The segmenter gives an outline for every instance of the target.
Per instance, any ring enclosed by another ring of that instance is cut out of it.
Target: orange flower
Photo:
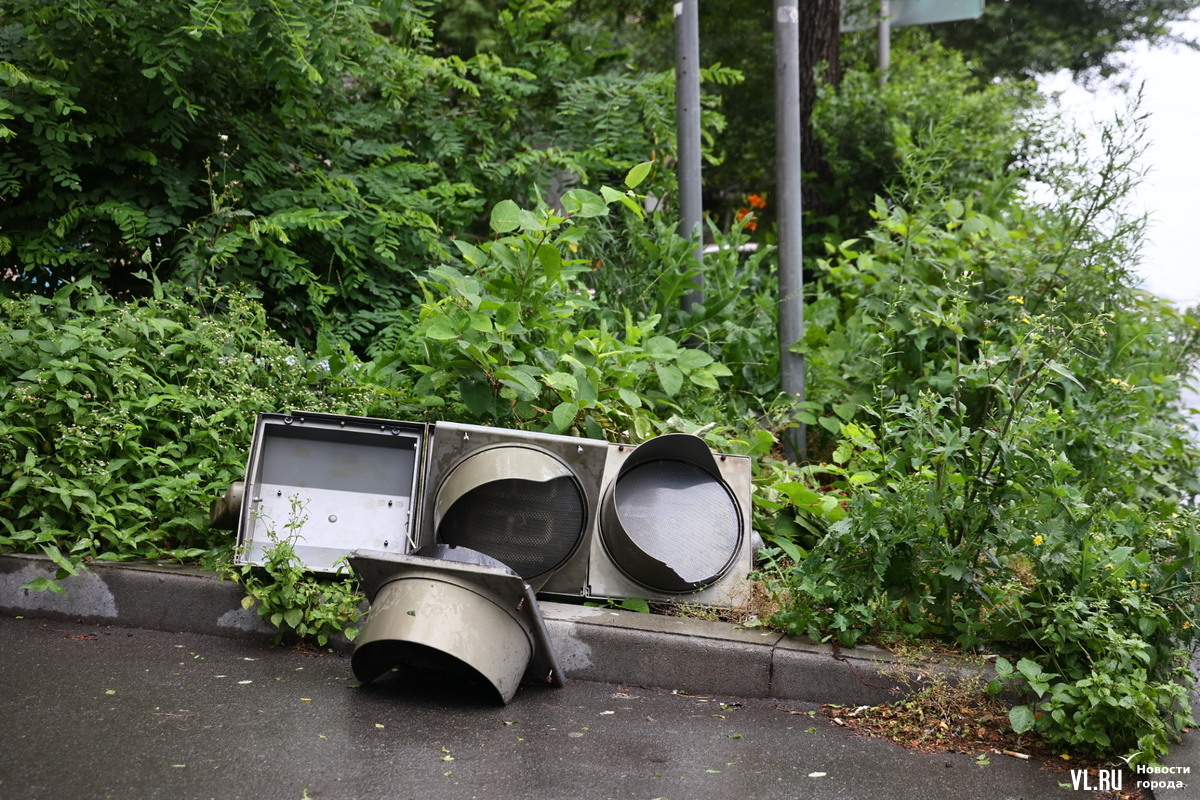
[[[740,208],[737,213],[737,221],[741,222],[745,219],[744,228],[751,231],[757,231],[757,224],[750,209],[748,208]]]
[[[760,195],[756,194],[750,194],[747,199],[751,209],[762,209],[766,207],[767,203],[766,199]]]

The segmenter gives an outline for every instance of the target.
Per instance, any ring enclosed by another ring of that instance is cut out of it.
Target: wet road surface
[[[64,798],[310,800],[329,798],[527,798],[567,800],[729,798],[735,800],[1009,798],[1087,797],[1071,789],[1069,776],[995,754],[982,766],[973,755],[912,753],[885,741],[862,739],[829,723],[812,704],[675,694],[668,690],[572,681],[563,689],[522,688],[507,707],[463,686],[394,678],[359,686],[346,655],[309,653],[223,638],[0,616],[0,798],[60,800]]]

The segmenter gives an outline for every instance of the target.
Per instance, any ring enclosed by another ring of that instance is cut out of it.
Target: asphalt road
[[[416,681],[400,677],[360,687],[345,655],[317,655],[217,637],[0,616],[0,799],[120,798],[291,800],[331,798],[528,798],[565,800],[730,798],[747,800],[1024,798],[1088,797],[1071,788],[1069,776],[996,754],[981,766],[972,755],[914,753],[885,741],[860,738],[828,722],[813,704],[682,695],[662,690],[569,680],[564,689],[523,688],[507,707],[438,676]]]

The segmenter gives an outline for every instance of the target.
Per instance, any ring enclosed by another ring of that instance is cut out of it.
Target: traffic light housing
[[[508,566],[539,594],[559,598],[677,600],[717,607],[733,607],[746,598],[756,539],[750,524],[750,471],[748,458],[713,453],[700,437],[669,433],[635,446],[569,436],[449,422],[425,424],[370,418],[296,412],[289,414],[260,414],[256,422],[239,517],[237,563],[261,564],[273,540],[288,536],[301,563],[318,572],[336,572],[341,559],[356,550],[407,555],[434,544],[476,550]]]

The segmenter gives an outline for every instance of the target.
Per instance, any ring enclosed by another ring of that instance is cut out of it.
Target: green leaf
[[[514,201],[506,199],[496,204],[491,211],[490,226],[493,231],[499,234],[514,231],[521,225],[521,210]]]
[[[632,168],[628,172],[624,182],[629,189],[634,189],[642,183],[648,176],[653,166],[653,162],[643,162],[636,165]]]
[[[294,629],[299,626],[303,619],[303,610],[299,608],[290,608],[283,612],[283,620],[290,628]]]
[[[819,425],[831,433],[836,435],[841,431],[843,422],[836,417],[832,416],[821,416],[818,420]]]
[[[1022,734],[1032,729],[1034,726],[1036,719],[1034,711],[1027,705],[1013,706],[1009,712],[1009,717],[1010,723],[1014,731],[1018,734]]]
[[[1053,361],[1045,361],[1046,368],[1062,377],[1071,383],[1079,389],[1084,391],[1084,387],[1080,382],[1065,366]]]
[[[556,371],[542,375],[542,380],[553,389],[560,391],[565,391],[574,397],[578,392],[578,382],[575,376],[561,371]]]
[[[644,348],[647,353],[654,354],[673,354],[679,349],[677,343],[669,337],[660,335],[651,337],[644,343]]]
[[[532,400],[538,396],[541,390],[539,384],[532,375],[520,368],[502,368],[495,371],[495,376],[503,385],[508,386],[516,391],[521,399]]]
[[[552,412],[552,418],[555,426],[559,433],[567,431],[573,423],[576,416],[579,410],[578,404],[571,402],[562,402],[555,407]]]
[[[709,366],[714,361],[713,357],[704,351],[690,348],[684,348],[679,350],[676,360],[680,367],[686,370],[697,369]]]
[[[804,549],[790,539],[782,536],[768,536],[770,542],[781,549],[787,557],[797,564],[801,563],[805,557],[806,553]]]
[[[633,391],[625,388],[618,388],[618,395],[625,404],[632,408],[640,408],[642,404],[641,398]]]
[[[706,388],[715,390],[719,389],[719,385],[715,377],[707,369],[694,369],[688,375],[688,379],[694,384]]]
[[[609,187],[605,186],[601,188],[601,194],[608,203],[619,202],[640,218],[644,218],[644,210],[640,204],[632,197]]]
[[[425,332],[426,337],[432,339],[442,341],[452,340],[458,338],[458,333],[454,326],[452,321],[448,316],[440,315],[432,320]]]
[[[569,213],[585,218],[598,217],[608,213],[608,205],[602,197],[592,192],[582,189],[572,189],[563,196],[562,201],[563,208]]]
[[[509,302],[502,305],[496,312],[494,320],[496,327],[500,330],[505,331],[518,325],[520,320],[520,307],[518,303],[513,302]]]
[[[660,384],[664,392],[669,396],[674,397],[682,387],[683,383],[683,374],[678,368],[673,365],[660,363],[654,365]]]
[[[638,598],[628,598],[619,603],[619,608],[640,613],[650,613],[650,607],[646,600]]]
[[[1042,667],[1035,662],[1027,658],[1021,658],[1017,665],[1017,670],[1028,680],[1036,680],[1044,677]]]
[[[66,595],[67,593],[64,587],[56,580],[43,577],[38,577],[22,585],[21,589],[32,591],[51,591],[61,595]]]
[[[491,391],[487,385],[483,383],[463,381],[459,386],[460,397],[472,415],[478,418],[482,418],[490,414],[494,398]]]
[[[785,482],[776,484],[772,487],[786,496],[796,506],[817,506],[821,500],[821,495],[804,484],[797,482]]]
[[[557,282],[560,278],[562,263],[563,263],[561,254],[555,246],[545,243],[538,247],[537,252],[537,258],[543,269],[546,278],[552,283]]]
[[[457,238],[452,240],[453,244],[457,247],[466,262],[472,265],[478,265],[482,263],[486,260],[486,254],[473,244]]]

